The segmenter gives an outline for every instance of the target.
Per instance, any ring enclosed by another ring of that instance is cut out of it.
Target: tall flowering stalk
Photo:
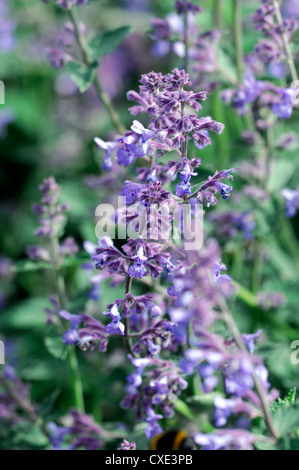
[[[70,20],[70,24],[65,25],[66,30],[70,33],[74,43],[76,43],[79,48],[83,65],[86,69],[81,70],[79,73],[89,72],[94,77],[90,79],[94,86],[97,94],[101,102],[108,112],[117,132],[121,134],[124,132],[124,127],[118,114],[109,96],[103,88],[98,75],[94,72],[98,66],[97,62],[92,58],[89,51],[88,42],[86,37],[87,29],[84,24],[79,21],[77,14],[77,7],[83,6],[88,4],[88,0],[59,0],[56,2],[57,6],[67,11]],[[55,68],[64,68],[68,62],[73,60],[73,57],[61,47],[55,47],[49,51],[48,55],[50,64]],[[48,1],[41,0],[45,3]]]
[[[56,286],[56,293],[59,299],[58,308],[62,310],[67,308],[67,301],[65,285],[61,264],[63,259],[78,252],[78,248],[74,240],[70,236],[61,243],[58,241],[62,235],[66,219],[64,214],[69,205],[58,203],[60,188],[53,177],[49,177],[43,181],[39,188],[41,193],[41,204],[33,204],[33,210],[38,215],[40,225],[35,231],[35,235],[45,242],[43,245],[33,246],[28,247],[28,254],[31,259],[35,261],[45,261],[50,263],[52,267]],[[68,360],[71,376],[72,388],[74,400],[74,405],[80,410],[84,411],[84,403],[82,387],[75,350],[71,346],[68,351]]]

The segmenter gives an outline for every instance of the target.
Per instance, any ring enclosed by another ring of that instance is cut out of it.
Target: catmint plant
[[[293,242],[291,218],[294,222],[299,206],[299,191],[291,183],[293,168],[286,156],[298,147],[296,132],[280,130],[296,118],[297,108],[293,83],[298,79],[294,48],[299,16],[277,0],[262,0],[248,24],[256,41],[252,52],[244,54],[241,0],[231,1],[232,25],[221,15],[228,2],[214,1],[209,30],[203,29],[201,4],[187,0],[174,2],[173,12],[152,19],[150,34],[155,67],[140,65],[138,72],[139,83],[126,93],[130,112],[120,111],[103,85],[103,60],[132,32],[129,26],[97,32],[78,17],[90,8],[103,14],[105,6],[86,0],[40,0],[39,9],[57,10],[63,24],[46,54],[53,73],[70,77],[80,92],[98,95],[101,119],[108,113],[113,127],[109,132],[100,120],[93,129],[90,146],[101,168],[88,161],[85,168],[96,168],[93,174],[85,175],[83,184],[74,178],[74,189],[62,175],[45,177],[39,186],[40,201],[32,206],[37,226],[33,234],[37,242],[26,247],[27,260],[20,264],[0,256],[0,327],[12,291],[5,284],[15,275],[33,273],[26,283],[21,277],[18,288],[23,296],[28,284],[49,297],[46,304],[37,299],[38,311],[45,314],[34,330],[30,300],[24,317],[13,308],[5,332],[16,327],[32,337],[28,353],[31,358],[43,349],[52,356],[48,368],[31,367],[29,359],[8,354],[8,363],[0,372],[0,448],[11,440],[11,446],[52,450],[147,450],[152,440],[176,427],[183,427],[197,450],[240,450],[298,448],[298,409],[295,388],[282,398],[294,375],[282,372],[280,345],[270,341],[282,338],[296,342],[296,318],[288,312],[288,296],[275,287],[296,282],[296,267],[283,255],[292,254],[295,264],[299,246]],[[0,0],[3,24],[0,28],[0,49],[11,49],[15,24],[10,18],[6,2]],[[22,119],[22,106],[18,113],[0,112],[0,138]],[[95,210],[84,201],[85,190],[92,196],[90,205],[100,198],[95,214],[98,219],[95,231],[97,240],[92,239],[95,224],[88,216]],[[232,148],[233,162],[219,165],[222,160],[222,144]],[[177,62],[172,68],[159,67],[159,59],[169,57]],[[141,3],[126,2],[133,18]],[[49,395],[39,404],[40,382]],[[68,189],[74,198],[70,206],[63,200]],[[72,203],[81,215],[72,218]],[[84,217],[76,205],[84,205]]]

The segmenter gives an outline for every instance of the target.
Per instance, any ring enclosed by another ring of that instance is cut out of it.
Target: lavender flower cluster
[[[66,220],[64,212],[69,208],[68,204],[59,204],[58,201],[60,190],[60,188],[53,177],[49,177],[43,181],[39,188],[42,197],[41,200],[41,204],[34,204],[32,208],[35,214],[38,215],[40,225],[35,231],[35,235],[45,241],[44,245],[30,246],[27,249],[27,253],[30,259],[34,261],[43,261],[48,262],[53,261],[53,255],[56,262],[61,262],[65,257],[75,255],[78,251],[78,247],[73,238],[74,237],[67,237],[58,247],[58,253],[53,253],[53,245],[52,240],[62,236],[64,227]]]
[[[217,49],[221,36],[220,31],[216,29],[208,31],[201,31],[198,26],[196,15],[203,11],[201,7],[192,2],[183,2],[177,1],[175,4],[176,13],[171,13],[167,15],[165,19],[159,18],[154,18],[151,22],[151,32],[150,37],[155,42],[151,52],[158,57],[164,57],[172,51],[181,59],[187,58],[192,64],[192,75],[196,84],[200,84],[210,91],[214,88],[217,81],[211,82],[210,75],[219,72],[219,65],[217,57]]]

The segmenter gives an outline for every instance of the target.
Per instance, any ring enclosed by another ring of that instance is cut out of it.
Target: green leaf
[[[54,407],[60,394],[61,394],[61,390],[56,389],[50,394],[44,397],[39,405],[39,412],[41,416],[43,416],[47,417],[54,409]]]
[[[31,298],[18,303],[18,305],[12,307],[2,312],[0,319],[0,328],[31,329],[39,327],[43,327],[45,324],[45,309],[48,305],[48,300],[41,298]]]
[[[130,34],[132,30],[131,26],[123,26],[113,30],[98,35],[93,38],[89,44],[89,52],[92,58],[96,60],[101,57],[110,53],[115,50],[122,41]]]
[[[51,355],[57,359],[65,360],[67,356],[67,347],[65,343],[63,343],[62,334],[55,329],[51,331],[50,335],[49,335],[44,339],[44,343],[46,348]]]
[[[184,416],[189,419],[193,419],[194,418],[194,414],[193,413],[187,404],[183,401],[179,399],[175,401],[175,410],[180,413]]]
[[[296,387],[290,390],[287,396],[283,399],[279,398],[275,401],[272,403],[271,408],[272,413],[276,413],[279,408],[287,408],[291,406],[291,405],[295,403],[296,393]]]
[[[278,450],[275,444],[276,443],[260,440],[262,441],[257,441],[254,446],[255,446],[256,449],[259,450],[269,451]]]
[[[277,194],[288,182],[294,172],[294,164],[290,161],[285,159],[283,160],[279,160],[276,164],[274,170],[270,175],[267,186],[268,191],[271,193]]]
[[[233,279],[233,283],[234,287],[236,287],[237,291],[236,293],[237,297],[249,306],[252,307],[256,307],[258,306],[256,296],[250,291],[244,287],[234,280]]]
[[[45,448],[48,444],[48,440],[46,437],[36,425],[29,430],[26,430],[20,437],[20,443],[22,447],[25,445],[32,449]]]
[[[299,408],[294,406],[287,408],[279,408],[273,417],[275,426],[279,434],[282,436],[295,431],[299,428]]]
[[[11,270],[14,272],[25,272],[36,271],[40,270],[51,269],[52,265],[50,263],[41,261],[40,262],[36,262],[28,260],[19,260],[21,261],[17,261],[12,267]]]
[[[18,273],[31,272],[42,270],[46,270],[53,269],[53,265],[51,263],[42,261],[36,262],[28,260],[20,260],[15,263],[11,268],[12,272]],[[84,263],[90,262],[90,257],[87,256],[83,251],[75,256],[67,256],[60,266],[61,268],[74,267],[79,266]]]
[[[66,69],[69,73],[73,81],[78,87],[81,93],[83,93],[89,89],[93,82],[95,78],[98,65],[96,61],[88,66],[84,66],[79,64],[71,61],[66,64]]]
[[[223,394],[219,392],[215,393],[207,393],[202,395],[198,395],[188,398],[188,403],[202,407],[213,407],[214,405],[214,401],[216,397],[221,397],[225,396]]]
[[[233,83],[237,83],[237,71],[231,58],[228,53],[221,48],[219,48],[218,53],[218,62],[220,66],[222,71],[226,73],[226,77],[223,77],[223,73],[220,72],[219,77],[224,79],[225,82]]]

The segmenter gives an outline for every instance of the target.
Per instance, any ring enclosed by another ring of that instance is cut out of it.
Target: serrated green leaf
[[[279,408],[287,408],[291,406],[291,405],[295,403],[296,391],[296,387],[292,389],[291,389],[288,394],[284,399],[279,398],[275,401],[272,403],[271,408],[272,413],[276,413]]]
[[[89,89],[93,82],[95,78],[98,65],[96,62],[93,63],[88,66],[84,66],[79,64],[75,62],[69,61],[66,66],[66,70],[70,75],[73,81],[78,87],[81,93],[83,93]]]
[[[113,30],[112,30],[96,36],[91,40],[88,46],[89,48],[89,52],[92,58],[96,60],[99,58],[108,54],[115,50],[122,41],[131,33],[132,29],[130,26],[123,26]]]
[[[279,434],[282,436],[295,431],[299,428],[299,408],[294,406],[287,408],[279,408],[273,417],[275,426]]]
[[[66,359],[67,355],[67,347],[65,343],[63,343],[62,337],[61,333],[56,331],[57,330],[53,330],[50,335],[49,335],[44,339],[44,343],[47,350],[51,355],[57,359],[61,359],[62,360]]]

